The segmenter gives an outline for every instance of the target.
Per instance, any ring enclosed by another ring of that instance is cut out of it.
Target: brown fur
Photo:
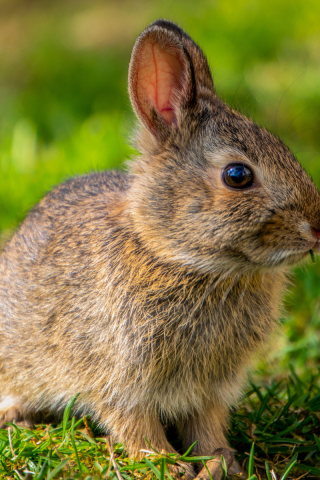
[[[252,359],[267,342],[276,325],[288,266],[304,258],[310,248],[320,249],[311,228],[320,230],[320,196],[315,186],[289,150],[275,137],[226,105],[216,96],[207,62],[199,47],[176,25],[160,20],[146,29],[137,40],[130,63],[129,88],[133,105],[142,123],[136,136],[141,156],[129,164],[129,173],[103,172],[73,179],[57,187],[34,208],[2,253],[0,263],[0,390],[3,406],[2,421],[16,408],[17,416],[43,410],[60,411],[75,393],[80,392],[77,411],[90,414],[126,446],[131,455],[139,455],[142,448],[146,448],[145,436],[157,450],[172,451],[161,423],[168,421],[176,423],[186,448],[196,440],[195,454],[210,454],[218,447],[228,446],[225,436],[228,420],[228,408],[237,401]],[[255,173],[255,187],[244,190],[232,190],[222,182],[222,170],[233,162],[245,162]],[[8,408],[5,398],[13,399]]]

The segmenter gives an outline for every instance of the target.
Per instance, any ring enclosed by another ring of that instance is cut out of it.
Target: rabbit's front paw
[[[175,465],[168,465],[168,468],[170,473],[174,478],[178,479],[182,478],[186,480],[192,480],[194,479],[196,475],[192,465],[184,462],[177,462],[177,464]]]

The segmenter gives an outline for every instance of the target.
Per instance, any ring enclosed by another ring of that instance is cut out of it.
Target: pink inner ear
[[[167,124],[177,124],[177,118],[175,108],[175,101],[179,92],[182,88],[184,67],[180,52],[177,48],[166,46],[162,47],[158,44],[149,40],[143,47],[139,61],[137,72],[137,87],[140,107],[144,116],[148,114],[143,107],[146,100],[153,105],[156,110],[163,117]]]

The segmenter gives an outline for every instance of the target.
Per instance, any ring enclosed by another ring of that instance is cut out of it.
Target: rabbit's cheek
[[[203,174],[204,180],[208,188],[213,190],[215,195],[216,195],[217,191],[221,190],[223,189],[223,185],[221,177],[221,169],[218,167],[210,166],[206,171],[204,176]]]

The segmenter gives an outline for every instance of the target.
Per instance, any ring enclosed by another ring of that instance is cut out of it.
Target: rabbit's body
[[[42,409],[54,411],[63,408],[70,397],[79,391],[78,410],[89,413],[116,437],[125,442],[130,454],[138,455],[146,437],[157,450],[172,451],[160,421],[175,422],[186,447],[198,439],[194,453],[211,454],[216,448],[228,445],[223,434],[227,425],[228,409],[238,398],[247,368],[255,355],[267,341],[276,324],[288,266],[304,258],[310,249],[319,250],[320,226],[320,194],[289,150],[276,138],[227,106],[216,97],[207,63],[201,51],[184,32],[169,22],[159,21],[148,28],[137,41],[131,61],[129,85],[132,102],[143,124],[136,140],[142,155],[132,163],[128,174],[100,173],[73,179],[53,190],[32,211],[2,253],[0,265],[0,375],[2,421]]]
[[[216,275],[191,272],[183,266],[160,260],[139,240],[125,212],[132,177],[111,172],[76,178],[50,192],[31,213],[3,252],[0,265],[1,319],[0,329],[1,393],[21,398],[27,409],[59,409],[76,392],[82,392],[78,404],[97,413],[116,405],[123,413],[137,407],[155,412],[163,418],[173,420],[202,410],[209,401],[232,404],[238,396],[245,368],[250,361],[252,352],[267,339],[277,318],[278,294],[282,289],[283,273],[250,273],[222,280]]]

